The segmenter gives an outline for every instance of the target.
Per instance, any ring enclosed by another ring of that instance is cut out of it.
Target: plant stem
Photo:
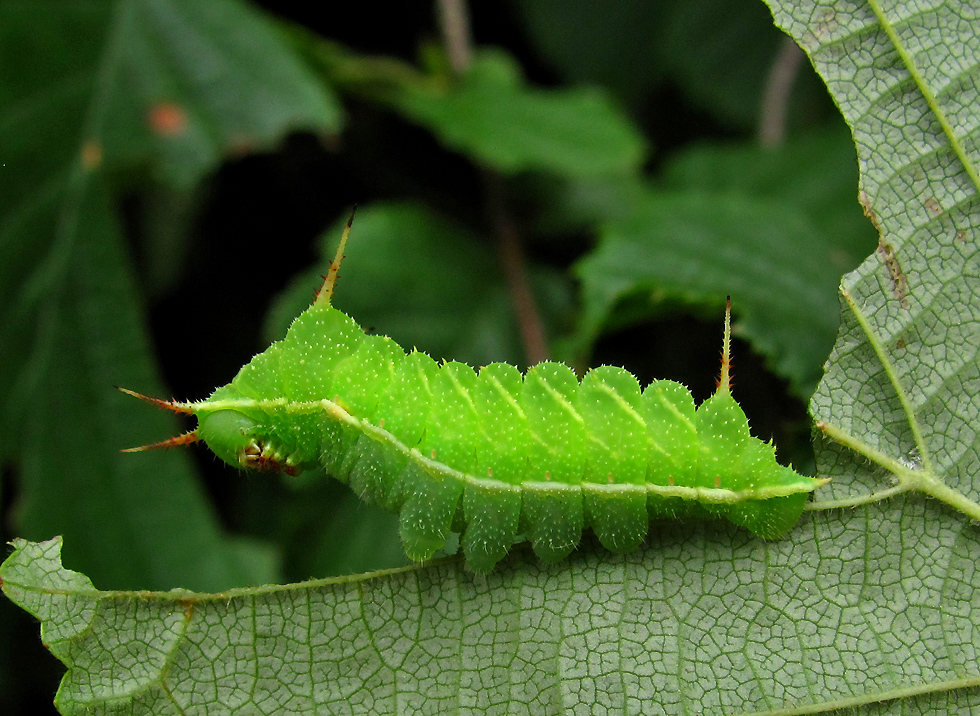
[[[781,45],[770,69],[766,84],[761,107],[758,134],[758,141],[763,148],[773,148],[784,144],[786,133],[786,121],[792,90],[804,56],[803,52],[791,38],[786,37]]]
[[[438,0],[439,18],[445,45],[451,68],[457,76],[463,75],[468,69],[472,60],[472,46],[470,32],[468,12],[465,0]]]

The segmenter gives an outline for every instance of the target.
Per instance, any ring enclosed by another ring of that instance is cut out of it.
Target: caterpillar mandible
[[[581,380],[563,363],[542,362],[522,374],[512,364],[492,363],[477,370],[458,362],[438,363],[421,351],[406,352],[389,337],[367,334],[354,320],[330,304],[353,219],[352,213],[322,287],[312,305],[293,321],[285,338],[254,357],[232,381],[201,402],[164,401],[123,390],[166,409],[197,416],[196,430],[134,451],[203,441],[219,457],[234,467],[290,473],[320,468],[351,487],[358,496],[399,515],[399,530],[406,554],[414,561],[428,560],[457,531],[468,570],[490,572],[515,542],[527,538],[541,561],[556,563],[575,549],[585,528],[591,528],[604,546],[617,554],[632,551],[644,540],[653,519],[698,516],[724,517],[763,538],[777,538],[796,525],[809,494],[827,481],[805,476],[777,463],[773,446],[750,435],[746,416],[731,394],[729,375],[730,305],[726,312],[721,377],[716,392],[696,408],[690,390],[676,382],[658,379],[642,390],[635,376],[623,369],[606,365],[589,371]]]

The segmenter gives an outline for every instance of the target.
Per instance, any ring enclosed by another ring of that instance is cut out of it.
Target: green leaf
[[[473,65],[458,84],[449,85],[433,82],[405,82],[388,99],[410,119],[429,128],[447,145],[473,157],[480,163],[506,173],[533,170],[547,171],[570,176],[586,176],[628,172],[636,169],[644,157],[645,148],[643,138],[599,89],[584,87],[550,90],[536,89],[526,85],[515,62],[502,51],[482,50],[475,58]]]
[[[703,144],[678,152],[665,166],[657,189],[634,180],[569,182],[560,193],[546,222],[560,226],[599,223],[602,228],[597,248],[575,266],[583,284],[584,316],[571,351],[585,355],[600,333],[661,315],[678,301],[718,307],[726,294],[732,294],[739,321],[737,332],[768,358],[771,370],[789,379],[792,390],[802,399],[809,398],[822,372],[821,365],[833,344],[839,313],[836,302],[829,300],[843,272],[852,268],[874,247],[874,233],[854,199],[855,164],[853,146],[842,127],[798,136],[775,150],[743,143]]]
[[[724,125],[746,130],[754,128],[759,121],[765,86],[778,59],[782,34],[774,27],[764,5],[756,0],[658,0],[610,0],[600,3],[589,0],[521,0],[517,3],[526,29],[542,58],[567,80],[582,83],[598,83],[609,88],[638,115],[662,123],[665,100],[678,105],[670,107],[671,116],[697,108],[710,113],[712,118]],[[806,118],[810,124],[815,114],[827,115],[832,107],[814,72],[797,72],[789,106],[791,127],[798,124],[797,118]]]
[[[840,274],[855,267],[875,246],[875,233],[855,200],[855,186],[858,174],[853,141],[841,121],[827,128],[791,137],[779,147],[764,148],[755,143],[698,144],[677,153],[665,164],[663,175],[665,186],[676,191],[695,191],[748,197],[778,203],[797,212],[821,234],[820,245],[811,250],[824,254]],[[808,247],[796,247],[805,252]]]
[[[0,253],[0,403],[0,457],[19,464],[21,481],[15,529],[35,538],[66,534],[76,559],[101,580],[119,586],[167,587],[179,583],[210,589],[271,578],[269,550],[240,546],[224,538],[184,456],[155,455],[137,463],[117,451],[176,429],[175,425],[111,390],[116,383],[160,394],[138,309],[139,295],[118,225],[113,188],[130,185],[146,174],[179,187],[192,184],[227,154],[273,143],[290,127],[337,128],[338,109],[249,7],[231,0],[204,3],[166,0],[161,2],[5,3],[0,8],[0,153],[5,165],[0,174]]]
[[[713,714],[759,709],[795,713],[780,707],[838,696],[831,709],[864,685],[884,687],[876,698],[901,696],[887,691],[906,673],[927,679],[947,677],[962,642],[943,643],[938,634],[928,641],[935,651],[903,651],[900,638],[937,629],[938,605],[896,602],[892,585],[861,580],[823,539],[803,561],[792,542],[761,543],[743,533],[686,527],[663,529],[641,552],[619,557],[592,548],[579,552],[567,566],[542,567],[534,560],[512,555],[500,570],[483,578],[465,573],[452,561],[430,567],[205,595],[186,592],[100,592],[86,578],[60,566],[60,539],[38,544],[21,541],[0,569],[5,594],[42,621],[42,641],[69,667],[55,701],[62,714],[154,713],[204,714],[233,708],[271,711],[372,713],[486,713],[497,703],[522,713],[569,713],[602,705],[613,713],[690,712]],[[834,658],[823,673],[823,654],[839,654],[848,645],[863,662],[883,665],[858,674]],[[858,579],[829,594],[816,588],[826,569],[837,566]],[[942,693],[915,698],[916,713],[946,713]],[[946,593],[953,602],[973,592],[968,582],[955,581]],[[945,615],[955,630],[970,629],[961,616]],[[973,555],[957,550],[956,568],[969,565]],[[925,559],[934,540],[922,540],[915,551]],[[962,679],[961,685],[976,685],[980,679]],[[766,581],[744,577],[765,572]]]
[[[763,4],[749,0],[701,0],[697,2],[672,0],[663,4],[663,17],[658,31],[659,47],[667,71],[687,98],[694,104],[705,109],[725,125],[751,129],[758,123],[766,83],[777,59],[781,35],[773,26]],[[821,94],[811,73],[800,72],[796,79],[791,110],[795,116]]]
[[[619,106],[599,87],[579,86],[548,89],[534,87],[526,81],[516,60],[502,50],[486,48],[475,51],[472,64],[461,78],[450,77],[443,56],[436,57],[436,70],[426,75],[412,65],[390,57],[362,55],[295,25],[282,25],[283,33],[310,65],[322,73],[330,83],[379,103],[390,106],[409,120],[430,130],[443,144],[466,155],[484,166],[509,175],[526,171],[541,171],[569,177],[590,177],[633,173],[647,154],[646,141]]]

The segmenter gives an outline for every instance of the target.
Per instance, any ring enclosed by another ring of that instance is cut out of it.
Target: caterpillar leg
[[[645,538],[649,530],[649,519],[647,511],[647,491],[645,486],[632,484],[602,485],[582,483],[586,523],[590,525],[603,546],[613,552],[620,553],[627,553],[636,549]]]
[[[465,488],[462,501],[466,524],[461,541],[467,568],[474,572],[487,573],[504,557],[515,540],[518,530],[522,499],[520,488],[515,485],[498,483],[493,485],[478,485],[468,484]]]
[[[570,554],[579,544],[584,526],[584,516],[582,492],[578,485],[548,482],[524,483],[522,488],[523,498],[521,517],[521,529],[531,542],[536,555],[546,563],[558,562]]]
[[[443,547],[451,531],[452,522],[463,490],[462,484],[457,480],[448,478],[438,479],[428,474],[414,462],[410,461],[399,479],[405,499],[400,511],[400,534],[406,554],[412,561],[424,561],[430,559],[437,550]]]
[[[744,527],[763,539],[777,539],[785,534],[796,525],[800,518],[803,508],[810,496],[809,491],[795,494],[763,500],[748,501],[732,505],[727,515],[728,519],[735,524]]]

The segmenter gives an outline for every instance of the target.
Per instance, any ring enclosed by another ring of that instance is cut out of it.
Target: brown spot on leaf
[[[871,201],[864,189],[859,189],[858,200],[862,208],[864,215],[869,218],[875,229],[880,232],[880,227],[877,214],[874,211],[871,206]]]
[[[177,104],[169,102],[162,102],[152,106],[148,113],[148,122],[152,131],[156,134],[165,137],[172,137],[180,135],[186,131],[188,124],[188,119],[185,110]]]
[[[898,299],[901,306],[906,309],[909,309],[908,294],[908,287],[907,280],[905,276],[893,247],[879,239],[879,244],[877,252],[881,257],[889,273],[893,286],[893,295]]]
[[[88,170],[95,170],[101,165],[103,157],[103,152],[101,143],[96,140],[89,140],[84,142],[81,148],[81,162],[83,167]]]

